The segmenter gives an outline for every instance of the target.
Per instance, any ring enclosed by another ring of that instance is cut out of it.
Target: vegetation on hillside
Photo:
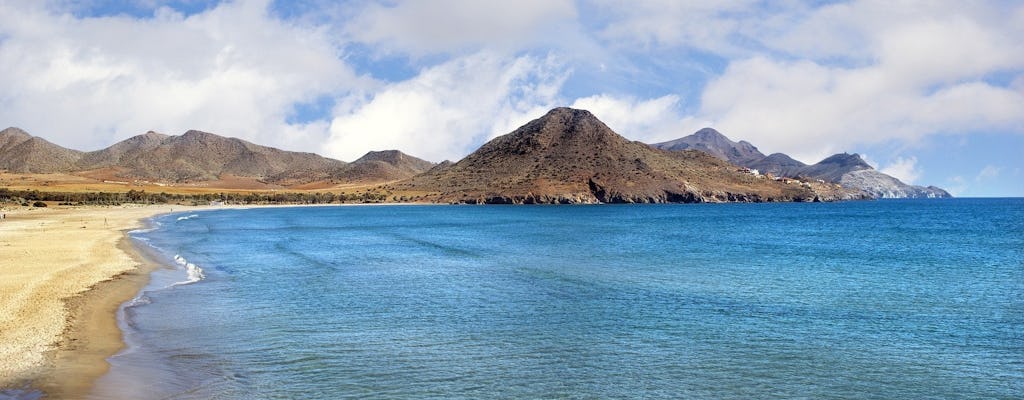
[[[138,190],[130,190],[126,192],[53,192],[34,190],[12,190],[0,187],[0,203],[27,205],[36,202],[55,202],[60,205],[119,205],[127,203],[140,204],[169,204],[202,205],[218,202],[225,204],[322,204],[345,203],[378,203],[388,201],[406,201],[406,197],[393,196],[389,192],[378,189],[370,189],[353,193],[311,192],[241,193],[201,193],[197,194],[155,193]]]

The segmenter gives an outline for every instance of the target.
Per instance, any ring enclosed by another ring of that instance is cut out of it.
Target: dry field
[[[130,190],[143,191],[150,193],[161,193],[189,195],[213,193],[252,193],[267,194],[281,192],[346,192],[350,193],[378,188],[379,183],[346,183],[316,182],[291,186],[284,186],[265,184],[253,178],[228,176],[216,181],[176,184],[142,181],[137,180],[131,181],[124,178],[114,178],[104,179],[96,174],[81,173],[71,174],[60,173],[44,174],[15,174],[0,170],[0,187],[12,190],[35,190],[47,192],[67,192],[72,193],[95,192],[126,192]]]

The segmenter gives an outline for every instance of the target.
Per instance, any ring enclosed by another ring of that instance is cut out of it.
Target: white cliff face
[[[951,197],[950,193],[935,187],[925,187],[907,184],[889,175],[871,169],[854,171],[842,175],[839,182],[842,186],[861,189],[877,198],[942,198]]]

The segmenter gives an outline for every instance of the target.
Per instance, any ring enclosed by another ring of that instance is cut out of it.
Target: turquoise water
[[[159,271],[145,293],[123,309],[122,323],[130,349],[112,358],[112,372],[99,381],[95,397],[210,399],[215,398],[710,398],[1024,398],[1024,199],[956,199],[948,200],[789,204],[578,206],[381,206],[255,209],[177,214],[158,218],[155,230],[133,234],[139,246],[174,268]]]

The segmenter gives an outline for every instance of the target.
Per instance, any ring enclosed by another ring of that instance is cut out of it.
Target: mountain
[[[737,170],[735,166],[699,151],[671,152],[652,148],[642,143],[629,141],[613,131],[587,111],[567,108],[557,108],[510,133],[493,139],[468,156],[451,165],[439,166],[394,186],[397,190],[426,193],[422,198],[430,201],[468,203],[636,203],[742,201],[793,201],[838,198],[857,194],[828,191],[834,186],[824,185],[820,192],[798,185],[789,185],[757,177]]]
[[[579,203],[832,200],[864,197],[858,187],[877,197],[945,197],[949,194],[938,188],[906,185],[873,169],[856,155],[838,154],[809,167],[783,154],[764,155],[748,142],[734,142],[711,128],[680,139],[651,146],[622,138],[587,111],[560,107],[510,133],[494,139],[459,162],[434,164],[394,150],[371,152],[350,164],[308,153],[286,151],[193,129],[178,137],[151,132],[124,140],[104,149],[85,153],[61,147],[13,127],[0,131],[0,168],[17,173],[69,173],[101,180],[142,180],[178,183],[200,183],[226,188],[325,187],[339,183],[396,183],[395,189],[407,191],[426,201],[489,203]],[[784,176],[800,176],[826,180],[833,184],[811,182],[792,186],[742,171],[724,160]],[[852,189],[837,188],[836,183]]]
[[[150,131],[145,134],[132,137],[101,150],[85,153],[76,165],[80,169],[93,169],[120,165],[123,161],[127,163],[160,146],[160,144],[170,136]]]
[[[896,178],[877,171],[863,160],[858,154],[841,153],[829,157],[813,165],[807,165],[779,152],[765,156],[749,143],[744,141],[734,142],[712,128],[704,128],[693,134],[676,140],[650,145],[656,148],[669,150],[696,149],[735,164],[779,177],[800,177],[810,179],[820,179],[824,181],[862,190],[877,198],[932,198],[951,197],[949,193],[939,188],[932,186],[925,187],[906,184]]]
[[[0,131],[0,154],[6,154],[7,149],[32,138],[31,135],[19,128],[14,127],[10,127]]]
[[[336,182],[368,184],[391,182],[408,178],[433,168],[434,164],[395,150],[370,152],[351,164],[310,153],[292,152],[254,144],[237,138],[230,138],[193,129],[179,136],[170,136],[152,131],[132,137],[100,150],[85,153],[63,148],[31,135],[17,128],[8,128],[0,132],[0,168],[19,173],[47,173],[62,172],[73,173],[99,180],[144,180],[160,182],[189,183],[216,181],[216,185],[235,188],[277,186],[288,186],[318,182]]]
[[[771,173],[776,176],[791,177],[799,176],[803,170],[807,165],[782,153],[774,153],[761,159],[745,163],[745,167],[756,169],[765,173]]]
[[[351,182],[390,182],[409,178],[433,168],[435,164],[403,153],[396,150],[388,150],[386,151],[371,151],[355,161],[344,166],[331,173],[331,178]]]
[[[302,175],[314,175],[320,171],[342,166],[343,162],[326,158],[310,153],[292,152],[258,145],[236,138],[230,138],[195,130],[191,130],[180,136],[167,136],[151,132],[125,140],[103,150],[87,153],[78,165],[79,170],[91,170],[103,168],[113,168],[118,177],[173,182],[192,182],[222,179],[229,176],[254,178],[271,182],[294,180],[302,181]]]
[[[150,132],[127,139],[104,149],[85,153],[64,148],[29,134],[18,128],[8,128],[0,132],[0,168],[17,173],[75,173],[100,179],[136,179],[171,182],[193,182],[218,180],[230,177],[244,177],[248,179],[277,183],[306,182],[325,175],[327,171],[345,166],[344,162],[326,158],[310,153],[291,152],[258,145],[239,139],[222,137],[215,134],[192,130],[180,136],[171,136]]]
[[[871,194],[874,198],[948,198],[952,196],[943,189],[933,186],[926,187],[906,184],[898,179],[874,169],[857,154],[840,153],[829,157],[815,164],[810,165],[799,171],[798,175],[840,184],[847,187],[857,188]]]
[[[62,147],[38,137],[33,136],[18,128],[11,127],[0,131],[0,169],[5,169],[11,172],[20,173],[43,173],[71,171],[75,169],[75,164],[82,156],[81,152]]]
[[[946,190],[933,186],[907,185],[896,178],[872,169],[858,170],[847,173],[842,176],[839,182],[842,186],[859,188],[878,198],[947,198],[952,197]]]
[[[671,141],[651,145],[655,147],[667,151],[699,150],[735,164],[740,165],[761,159],[765,157],[756,147],[746,141],[734,142],[719,132],[711,128],[704,128],[691,135]]]
[[[817,179],[821,179],[832,182],[839,182],[843,176],[849,173],[857,171],[873,170],[874,169],[857,154],[841,153],[830,156],[815,164],[806,167],[798,174]]]

